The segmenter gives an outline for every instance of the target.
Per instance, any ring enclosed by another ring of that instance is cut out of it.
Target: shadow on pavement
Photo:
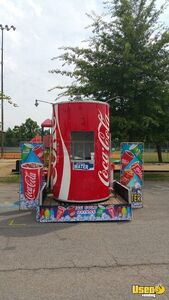
[[[0,214],[0,234],[1,236],[10,237],[17,237],[36,236],[47,234],[51,232],[61,230],[68,229],[73,226],[77,226],[79,224],[75,223],[40,223],[36,222],[36,212],[31,210],[27,211],[23,211],[14,210],[10,211],[2,212]]]

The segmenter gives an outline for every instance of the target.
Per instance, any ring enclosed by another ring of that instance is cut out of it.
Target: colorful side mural
[[[129,188],[131,192],[131,203],[132,207],[142,207],[143,205],[143,194],[142,190],[143,186],[143,154],[144,150],[143,143],[122,143],[121,146],[121,164],[120,179],[120,183]]]
[[[20,209],[28,209],[36,207],[40,198],[40,192],[42,185],[42,176],[44,160],[44,151],[43,144],[36,144],[24,143],[20,145],[21,153],[21,166],[20,187],[20,195],[19,199],[20,205]]]
[[[65,204],[64,206],[60,205],[52,207],[50,206],[43,206],[37,207],[37,221],[39,221],[43,223],[50,222],[77,222],[83,221],[81,222],[90,221],[120,221],[131,220],[132,216],[131,206],[130,204],[122,205],[67,205]]]

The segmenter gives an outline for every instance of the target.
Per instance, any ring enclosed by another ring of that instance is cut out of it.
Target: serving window
[[[94,160],[94,132],[92,131],[78,131],[74,132],[71,132],[71,159],[74,161],[88,161]]]

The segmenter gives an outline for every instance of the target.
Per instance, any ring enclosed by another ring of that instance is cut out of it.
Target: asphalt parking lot
[[[0,184],[0,299],[8,300],[47,299],[54,300],[67,300],[95,299],[116,300],[145,299],[140,295],[132,294],[132,285],[151,286],[160,284],[166,287],[166,292],[162,295],[156,295],[156,299],[169,299],[169,182],[146,182],[144,192],[144,208],[134,210],[133,220],[131,222],[97,223],[51,224],[40,224],[35,222],[35,211],[18,211],[18,184]]]

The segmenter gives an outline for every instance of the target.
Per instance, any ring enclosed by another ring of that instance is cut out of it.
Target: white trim
[[[62,136],[59,124],[58,107],[58,103],[56,106],[56,122],[58,127],[58,131],[60,135],[61,143],[62,141],[63,155],[63,170],[61,184],[58,198],[63,199],[64,201],[68,200],[69,191],[70,187],[71,171],[70,161],[69,154],[66,147],[63,139]]]

